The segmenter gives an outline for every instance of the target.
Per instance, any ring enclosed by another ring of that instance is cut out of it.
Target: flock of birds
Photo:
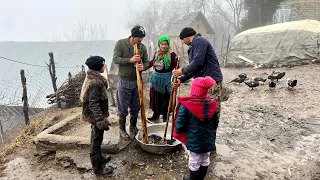
[[[266,81],[269,80],[268,84],[270,89],[275,89],[276,86],[279,79],[282,79],[285,75],[287,73],[283,72],[278,72],[274,71],[270,74],[265,73],[263,74],[268,75],[267,79],[262,77],[252,77],[252,79],[251,80],[247,80],[249,79],[246,73],[242,73],[237,76],[239,77],[237,77],[228,83],[235,83],[240,84],[244,82],[245,84],[253,90],[253,88],[257,87],[261,84],[265,84]],[[287,82],[287,87],[291,89],[295,87],[297,84],[297,79],[288,79]]]

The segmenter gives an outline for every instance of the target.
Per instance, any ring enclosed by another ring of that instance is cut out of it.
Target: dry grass
[[[32,120],[29,125],[25,126],[15,139],[8,145],[4,147],[3,154],[3,155],[7,155],[13,152],[14,152],[15,148],[20,147],[20,148],[35,149],[35,147],[33,143],[33,139],[34,139],[36,135],[42,131],[42,126],[43,120]]]

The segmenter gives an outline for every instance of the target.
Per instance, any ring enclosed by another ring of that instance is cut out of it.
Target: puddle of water
[[[231,155],[232,149],[231,149],[226,145],[222,145],[216,144],[217,151],[215,152],[218,154],[225,157],[230,157]]]

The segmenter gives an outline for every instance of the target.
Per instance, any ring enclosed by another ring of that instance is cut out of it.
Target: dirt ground
[[[221,179],[278,179],[315,180],[320,179],[320,85],[319,77],[320,65],[316,64],[289,68],[263,69],[222,69],[224,76],[224,88],[231,92],[227,101],[223,102],[220,122],[217,134],[217,153],[211,155],[211,165],[206,179],[210,180]],[[65,165],[57,160],[54,153],[40,156],[34,156],[35,150],[17,148],[15,152],[2,158],[0,162],[0,179],[104,179],[181,179],[188,169],[186,152],[182,151],[167,155],[156,155],[147,153],[140,149],[135,142],[119,153],[114,155],[111,164],[116,164],[117,168],[112,176],[108,177],[95,176],[92,172],[75,168],[72,164]],[[237,74],[246,73],[251,77],[265,76],[264,72],[269,73],[273,71],[286,71],[285,77],[278,82],[275,90],[269,90],[268,84],[262,85],[252,90],[244,84],[228,84]],[[298,86],[291,90],[286,87],[286,78],[297,78]],[[189,85],[181,85],[180,95],[187,95]],[[67,111],[72,115],[72,109]]]

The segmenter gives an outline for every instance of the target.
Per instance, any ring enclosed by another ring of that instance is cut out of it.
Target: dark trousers
[[[117,112],[119,116],[121,116],[126,117],[128,114],[128,110],[130,107],[130,113],[131,117],[138,117],[138,115],[140,108],[140,103],[139,96],[138,92],[137,81],[129,81],[121,79],[120,79],[117,86],[116,96],[117,106]]]
[[[92,157],[98,155],[100,156],[101,154],[101,143],[102,145],[104,131],[99,129],[94,125],[91,125],[91,143],[90,145],[91,149],[91,153],[90,153]]]

